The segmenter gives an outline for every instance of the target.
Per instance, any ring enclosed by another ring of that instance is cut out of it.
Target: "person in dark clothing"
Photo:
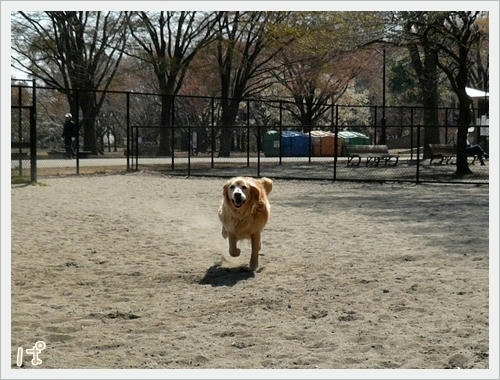
[[[466,146],[466,152],[468,156],[477,156],[482,166],[484,166],[485,165],[484,158],[489,158],[489,156],[482,148],[479,144],[471,144],[471,143],[467,137]],[[469,128],[467,133],[471,133],[474,132],[474,128]]]
[[[65,116],[65,120],[62,137],[63,137],[66,151],[66,158],[72,159],[71,158],[75,157],[75,153],[73,143],[76,137],[76,128],[75,124],[72,120],[72,116],[69,112]]]
[[[483,150],[481,146],[477,144],[472,145],[467,142],[466,152],[468,156],[477,156],[482,166],[486,165],[485,164],[484,159],[489,157],[487,153]]]

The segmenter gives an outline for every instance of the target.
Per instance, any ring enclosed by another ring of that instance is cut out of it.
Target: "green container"
[[[346,156],[345,147],[347,145],[370,145],[371,143],[370,138],[367,136],[359,132],[349,131],[341,131],[339,132],[338,133],[339,139],[343,140],[342,141],[342,155]]]
[[[279,131],[274,130],[270,130],[265,133],[265,134],[263,138],[263,150],[266,157],[275,157],[279,156],[280,145],[279,144]]]

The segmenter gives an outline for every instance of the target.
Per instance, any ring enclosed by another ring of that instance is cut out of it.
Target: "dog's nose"
[[[236,193],[234,194],[235,200],[241,200],[241,193]]]

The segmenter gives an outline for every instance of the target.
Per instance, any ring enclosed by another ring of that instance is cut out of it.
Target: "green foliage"
[[[25,176],[12,176],[11,179],[11,184],[23,184],[28,183],[30,182],[29,177]]]
[[[413,104],[419,102],[418,84],[415,79],[409,60],[402,60],[395,62],[389,66],[389,81],[388,85],[390,93],[397,99],[399,100],[398,104]]]

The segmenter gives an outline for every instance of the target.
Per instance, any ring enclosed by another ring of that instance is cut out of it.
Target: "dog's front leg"
[[[229,233],[229,252],[231,256],[236,257],[240,255],[240,250],[241,249],[237,248],[237,242],[236,238],[233,234]]]
[[[251,236],[251,242],[252,250],[250,262],[250,268],[253,272],[254,271],[258,268],[258,262],[259,252],[261,245],[261,235],[259,231]]]

